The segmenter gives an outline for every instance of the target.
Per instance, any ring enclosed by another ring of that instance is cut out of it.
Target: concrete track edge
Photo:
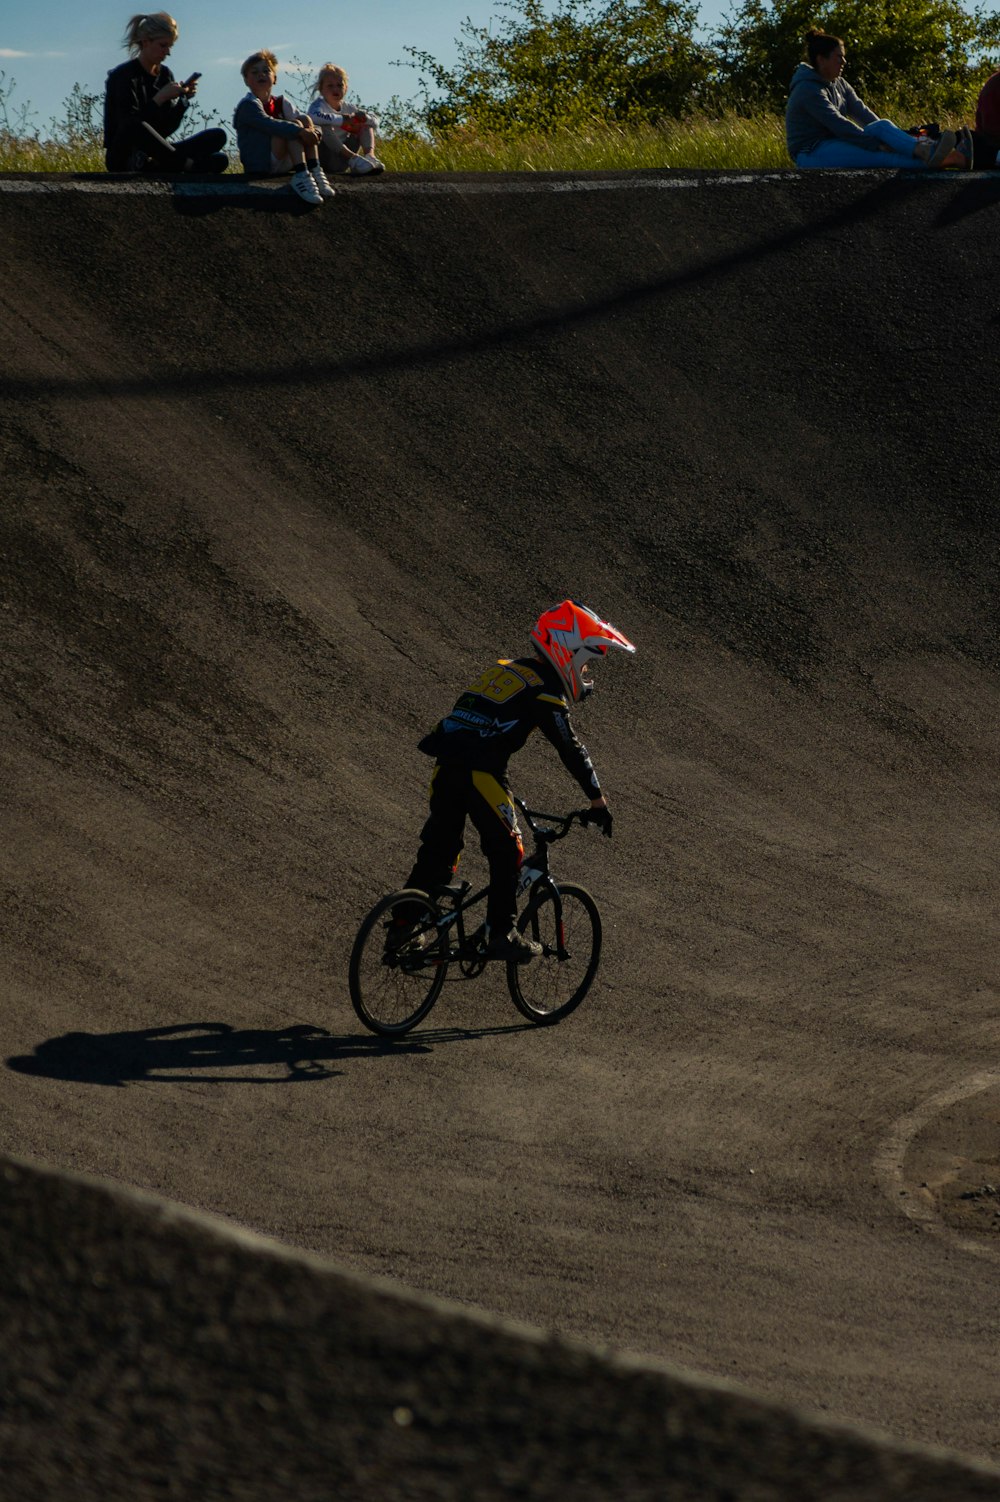
[[[597,1349],[344,1271],[336,1265],[151,1195],[14,1158],[0,1160],[0,1319],[4,1333],[0,1356],[0,1460],[19,1497],[129,1498],[136,1502],[152,1497],[347,1499],[565,1499],[771,1499],[876,1502],[1000,1498],[1000,1471],[941,1450],[897,1443],[886,1436],[766,1402],[725,1383],[636,1357]]]
[[[488,195],[526,195],[603,192],[642,192],[743,187],[752,188],[767,182],[796,186],[817,181],[815,175],[791,167],[747,170],[662,168],[625,171],[492,173],[488,172],[394,173],[372,179],[336,178],[337,193],[385,196]],[[0,194],[71,194],[184,199],[261,200],[277,194],[293,199],[288,177],[261,179],[234,174],[220,177],[167,179],[130,175],[34,173],[0,173]],[[957,173],[953,171],[890,172],[876,169],[845,169],[829,175],[844,179],[882,183],[893,180],[916,188],[931,181],[962,185],[970,181],[1000,182],[997,172]]]

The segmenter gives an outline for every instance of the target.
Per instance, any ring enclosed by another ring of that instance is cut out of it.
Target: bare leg
[[[272,143],[272,155],[276,162],[286,162],[293,168],[301,168],[304,163],[304,153],[302,145],[298,140],[293,139],[275,138]]]
[[[355,154],[339,139],[337,130],[330,126],[322,126],[322,132],[325,164],[327,172],[340,173],[347,169]]]

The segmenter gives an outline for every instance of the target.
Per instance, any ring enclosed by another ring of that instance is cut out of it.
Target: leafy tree
[[[422,72],[423,105],[417,113],[433,136],[457,129],[502,134],[540,133],[580,125],[598,118],[626,124],[679,116],[691,110],[711,77],[713,62],[710,50],[694,39],[698,6],[679,0],[560,0],[559,8],[549,16],[541,0],[497,0],[507,16],[482,28],[467,20],[462,27],[457,66],[447,69],[424,50],[405,48]]]
[[[804,35],[813,26],[843,38],[847,57],[846,76],[864,100],[884,109],[912,113],[915,119],[967,114],[982,82],[995,65],[988,55],[1000,46],[1000,16],[980,6],[970,12],[953,0],[769,0],[745,0],[728,18],[716,37],[722,98],[740,108],[782,110],[794,68],[804,57]]]

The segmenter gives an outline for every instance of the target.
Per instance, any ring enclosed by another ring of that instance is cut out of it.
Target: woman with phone
[[[222,173],[229,166],[225,150],[226,134],[222,128],[212,128],[173,142],[168,139],[179,128],[200,76],[198,72],[179,83],[165,63],[180,33],[176,21],[167,12],[134,15],[127,24],[123,44],[130,53],[130,60],[108,72],[104,106],[104,139],[106,168],[113,172]]]

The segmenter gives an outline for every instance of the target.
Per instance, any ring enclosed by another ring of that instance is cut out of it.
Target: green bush
[[[423,106],[416,107],[417,120],[434,138],[459,127],[487,134],[536,134],[602,120],[618,124],[650,123],[684,114],[696,107],[712,75],[711,52],[694,38],[698,7],[675,0],[566,0],[549,16],[540,0],[497,0],[507,17],[485,28],[464,22],[456,67],[448,69],[423,50],[406,48],[422,73]]]

